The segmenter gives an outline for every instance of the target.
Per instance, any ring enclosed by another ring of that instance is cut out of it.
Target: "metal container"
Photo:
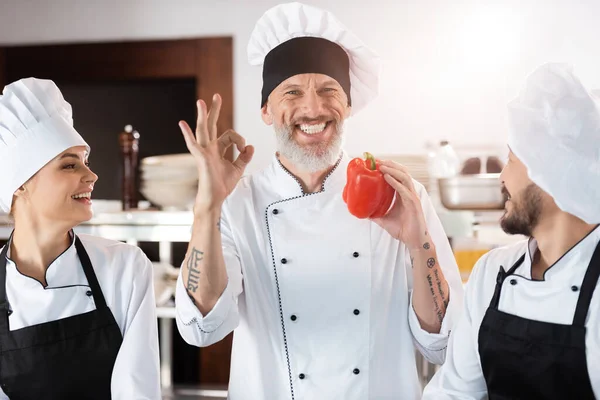
[[[474,175],[462,175],[450,178],[441,178],[438,180],[440,199],[445,208],[451,210],[500,210],[504,209],[505,201],[505,197],[502,193],[502,186],[499,178],[500,174],[478,174]]]

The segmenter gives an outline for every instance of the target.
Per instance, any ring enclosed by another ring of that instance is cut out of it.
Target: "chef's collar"
[[[564,274],[571,275],[573,272],[573,268],[587,268],[596,247],[600,241],[600,224],[582,239],[550,267],[546,270],[543,277],[545,281],[555,280],[560,284],[564,279]],[[532,279],[531,272],[533,257],[538,249],[538,243],[534,238],[530,238],[527,249],[527,254],[523,263],[517,270],[516,273],[523,276],[528,279]]]
[[[274,181],[274,190],[283,198],[299,197],[305,195],[309,195],[312,193],[304,193],[302,186],[296,177],[283,166],[279,159],[277,154],[275,154],[270,168]],[[350,159],[344,150],[330,173],[324,180],[322,191],[311,194],[321,193],[327,191],[341,191],[345,185],[346,179],[346,169]]]

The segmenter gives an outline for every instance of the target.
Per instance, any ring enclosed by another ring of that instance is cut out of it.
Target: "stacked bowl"
[[[191,210],[195,199],[198,187],[198,171],[195,160],[191,154],[169,154],[164,155],[148,157],[141,160],[140,168],[141,178],[141,184],[140,191],[148,201],[164,210]]]

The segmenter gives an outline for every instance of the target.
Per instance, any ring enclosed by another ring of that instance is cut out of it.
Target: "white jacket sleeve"
[[[242,279],[241,264],[233,238],[231,228],[226,217],[226,213],[222,212],[221,233],[223,254],[228,276],[228,284],[213,308],[207,315],[203,316],[189,297],[183,284],[181,272],[178,278],[175,297],[176,303],[176,321],[179,332],[185,341],[189,344],[201,347],[209,346],[223,339],[237,327],[239,323],[238,297],[242,292]]]
[[[131,261],[134,265],[132,277],[133,287],[125,315],[125,323],[122,328],[123,334],[123,341],[118,353],[113,370],[111,384],[112,399],[119,400],[161,400],[161,394],[159,368],[159,351],[155,296],[153,282],[153,267],[151,262],[140,249],[136,248]]]
[[[415,187],[420,198],[429,233],[436,248],[438,260],[449,288],[449,303],[439,333],[430,333],[422,329],[413,307],[412,296],[412,285],[413,279],[408,250],[405,259],[407,263],[406,268],[408,276],[410,294],[409,313],[408,311],[409,325],[417,348],[428,361],[435,364],[440,364],[444,362],[449,335],[459,316],[463,303],[464,292],[462,282],[456,260],[441,222],[425,189],[421,184],[415,181]]]
[[[474,268],[467,284],[465,300],[463,311],[455,328],[451,334],[445,363],[435,375],[426,387],[423,396],[423,400],[480,400],[487,399],[487,390],[480,362],[478,347],[478,340],[479,322],[474,322],[475,317],[472,313],[473,303],[482,300],[475,295],[475,288],[481,285],[477,281],[483,278],[484,273],[477,273],[485,266],[487,255],[483,255]]]

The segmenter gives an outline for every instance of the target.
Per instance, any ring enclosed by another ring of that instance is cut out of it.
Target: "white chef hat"
[[[26,78],[7,85],[0,97],[0,172],[2,176],[0,183],[0,209],[9,213],[14,192],[46,164],[59,154],[71,147],[78,146],[86,146],[89,153],[89,147],[73,126],[72,111],[70,104],[65,101],[60,91],[53,81],[33,78]]]
[[[518,97],[508,105],[510,130],[509,135],[509,146],[516,156],[526,165],[531,180],[552,196],[559,208],[589,223],[600,223],[600,110],[597,102],[574,74],[571,66],[566,64],[550,63],[537,68],[527,79],[526,83]]]
[[[268,10],[257,22],[248,44],[248,60],[251,65],[263,66],[263,83],[261,107],[265,104],[268,96],[279,83],[292,76],[302,73],[322,73],[336,79],[344,89],[352,105],[352,115],[356,113],[377,96],[379,88],[380,58],[367,47],[329,12],[315,7],[295,2],[278,5]]]

